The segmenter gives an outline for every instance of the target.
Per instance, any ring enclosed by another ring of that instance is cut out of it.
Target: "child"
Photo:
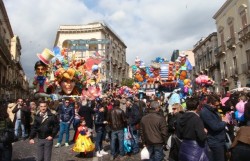
[[[73,147],[73,151],[78,152],[80,152],[80,156],[82,156],[84,152],[85,154],[94,150],[95,149],[95,145],[94,144],[91,140],[90,135],[91,137],[91,133],[92,132],[88,131],[87,125],[86,127],[86,123],[84,119],[85,118],[81,118],[81,122],[79,126],[74,140],[75,140],[75,145]]]
[[[96,150],[96,156],[98,157],[102,157],[104,155],[108,154],[108,153],[104,151],[102,146],[102,142],[105,137],[105,125],[109,122],[105,121],[104,112],[104,106],[102,104],[98,107],[100,107],[98,111],[96,112],[95,117],[94,124],[95,122],[96,138],[95,142]]]

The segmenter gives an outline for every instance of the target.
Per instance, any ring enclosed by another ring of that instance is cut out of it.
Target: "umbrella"
[[[221,99],[221,102],[222,106],[225,106],[225,102],[229,99],[229,97],[225,97]]]

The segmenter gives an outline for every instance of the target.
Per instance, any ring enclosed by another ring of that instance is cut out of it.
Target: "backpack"
[[[0,143],[6,144],[10,144],[14,142],[15,140],[15,136],[14,129],[12,129],[7,126],[7,123],[6,118],[5,120],[1,120],[0,123]]]

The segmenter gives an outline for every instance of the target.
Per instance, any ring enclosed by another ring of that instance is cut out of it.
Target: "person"
[[[244,112],[244,116],[246,123],[247,126],[250,126],[250,92],[248,92],[247,95],[248,100],[246,104],[245,103]]]
[[[232,161],[249,161],[250,155],[250,142],[249,137],[250,139],[250,132],[249,134],[250,128],[250,126],[241,126],[237,132],[236,137],[235,137],[231,146],[232,157]]]
[[[75,140],[76,140],[74,145],[72,149],[72,150],[76,152],[81,152],[76,156],[79,157],[83,157],[89,152],[93,151],[95,148],[95,146],[90,137],[91,136],[91,132],[89,131],[87,125],[86,127],[86,122],[83,117],[80,119],[80,123],[77,129],[76,137]]]
[[[7,112],[9,116],[9,118],[10,118],[13,123],[14,121],[14,113],[12,113],[12,110],[15,108],[16,104],[17,103],[9,103],[8,105]]]
[[[74,111],[73,104],[70,104],[70,100],[69,98],[65,98],[65,100],[63,104],[58,107],[58,111],[60,119],[60,125],[59,136],[57,144],[54,146],[57,148],[61,146],[62,138],[63,140],[63,136],[64,132],[66,134],[65,143],[64,145],[67,147],[69,146],[69,137],[70,126],[74,118]]]
[[[18,131],[20,126],[21,126],[22,134],[22,138],[24,141],[26,136],[25,132],[25,128],[26,118],[25,119],[26,114],[25,107],[23,105],[23,99],[19,98],[17,101],[17,104],[12,111],[15,115],[14,117],[15,129],[15,135],[18,139],[19,136]]]
[[[10,118],[9,118],[6,107],[1,107],[0,118],[0,160],[3,161],[11,161],[12,155],[12,141],[9,134],[8,135],[4,135],[4,131],[8,129],[9,130],[14,131],[14,125]],[[14,138],[14,134],[13,132],[13,136]]]
[[[219,108],[220,104],[220,98],[215,94],[211,94],[207,96],[207,100],[206,104],[203,105],[203,107],[200,112],[200,118],[203,120],[204,126],[207,130],[207,141],[208,145],[211,150],[211,157],[213,161],[224,161],[225,159],[225,148],[226,132],[225,128],[228,122],[229,122],[227,118],[225,117],[221,117],[217,110]]]
[[[203,122],[200,118],[196,111],[199,105],[199,99],[194,97],[189,98],[189,96],[186,100],[187,112],[186,112],[181,116],[177,119],[177,126],[176,124],[177,130],[176,128],[177,137],[182,140],[179,151],[179,157],[174,159],[176,160],[183,161],[209,161],[207,154],[206,145],[206,131],[204,127]]]
[[[93,117],[95,113],[94,108],[94,106],[92,102],[91,104],[89,100],[88,103],[84,105],[80,106],[78,114],[85,119],[87,127],[88,127],[89,131],[92,131],[93,129]]]
[[[168,114],[167,124],[168,130],[169,139],[171,140],[171,144],[169,146],[170,150],[169,155],[169,160],[172,161],[177,161],[178,159],[179,145],[179,141],[176,135],[176,129],[177,119],[181,117],[182,116],[184,112],[182,107],[181,104],[177,103],[176,103],[172,105],[172,112]]]
[[[40,102],[39,103],[39,110],[35,116],[34,119],[34,124],[32,127],[29,139],[30,139],[29,142],[30,144],[34,144],[35,142],[34,138],[37,136],[38,136],[37,147],[37,161],[50,161],[51,159],[53,143],[53,138],[57,135],[59,127],[59,123],[55,115],[51,113],[49,109],[48,108],[47,102],[43,101],[42,101]]]
[[[95,128],[96,136],[95,140],[96,156],[98,157],[102,157],[103,155],[107,155],[108,153],[104,151],[102,143],[105,137],[105,127],[108,123],[105,119],[105,114],[104,112],[105,110],[103,105],[100,105],[99,109],[95,114],[94,118]]]
[[[167,145],[167,135],[168,137],[167,129],[167,125],[164,117],[159,114],[158,111],[160,110],[160,106],[159,102],[155,101],[152,101],[150,105],[150,109],[148,114],[142,117],[140,124],[140,132],[143,145],[146,146],[149,152],[150,156],[150,160],[155,161],[162,161],[164,158],[163,150],[163,146]]]
[[[127,124],[132,137],[132,154],[137,154],[139,151],[139,139],[137,126],[140,122],[141,118],[138,105],[135,103],[131,104],[133,103],[128,99],[126,103],[126,110]]]
[[[80,106],[81,106],[80,102],[76,102],[78,101],[74,102],[74,110],[75,114],[74,112],[73,126],[75,133],[74,131],[74,136],[72,140],[74,142],[75,142],[74,138],[75,138],[77,131],[77,129],[80,123],[80,119],[81,117],[78,112],[79,112]]]
[[[113,109],[109,112],[108,117],[108,123],[110,124],[111,132],[111,155],[110,160],[114,160],[117,152],[116,151],[116,141],[118,138],[119,149],[119,153],[122,157],[125,155],[124,146],[124,132],[123,130],[126,126],[126,117],[124,111],[120,109],[120,101],[118,100],[114,100]]]

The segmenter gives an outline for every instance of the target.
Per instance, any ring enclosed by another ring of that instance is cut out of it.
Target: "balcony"
[[[245,63],[241,65],[242,71],[243,74],[250,75],[250,63]]]
[[[217,47],[215,51],[215,55],[216,57],[220,57],[225,55],[225,47],[226,49],[225,44],[220,45],[222,46]]]
[[[250,40],[250,25],[247,26],[241,30],[238,34],[239,38],[240,41],[244,42],[248,40],[249,38]]]
[[[11,55],[9,50],[4,41],[3,37],[0,36],[0,42],[1,56],[3,53],[3,55],[7,61],[10,61],[11,59]]]
[[[226,45],[227,43],[227,48],[231,49],[235,49],[236,47],[235,38],[234,37],[230,38],[228,41],[227,39]]]

